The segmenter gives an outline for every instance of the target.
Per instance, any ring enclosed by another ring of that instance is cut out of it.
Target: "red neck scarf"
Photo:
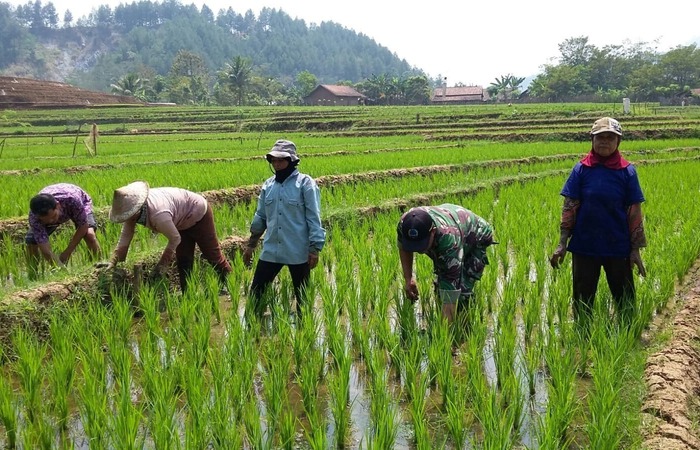
[[[584,166],[591,167],[601,164],[608,168],[617,170],[625,168],[631,163],[624,159],[618,149],[608,157],[602,157],[592,150],[580,161]]]

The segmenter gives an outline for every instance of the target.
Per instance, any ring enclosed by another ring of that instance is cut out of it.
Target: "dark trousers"
[[[264,312],[267,305],[264,300],[266,291],[284,266],[285,264],[271,262],[259,260],[256,267],[250,290],[250,298],[254,312],[259,318]],[[289,269],[292,280],[295,296],[297,303],[297,313],[300,313],[305,297],[305,289],[310,276],[310,268],[308,262],[295,265],[291,264],[287,265]]]
[[[212,265],[219,276],[220,281],[224,287],[228,276],[232,269],[229,263],[223,254],[216,233],[212,212],[210,206],[207,206],[207,210],[203,218],[191,227],[185,230],[180,230],[181,241],[176,250],[176,259],[182,292],[186,291],[188,279],[194,264],[195,244],[199,247],[203,257]]]
[[[635,291],[633,274],[629,258],[592,257],[572,253],[573,295],[573,307],[574,317],[577,321],[591,317],[594,306],[594,300],[602,267],[605,271],[606,279],[615,303],[620,322],[629,323],[635,314]]]

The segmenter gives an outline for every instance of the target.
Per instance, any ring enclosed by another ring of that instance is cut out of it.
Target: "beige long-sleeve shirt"
[[[207,208],[207,201],[199,194],[180,188],[164,187],[166,188],[150,188],[146,203],[147,207],[146,227],[167,237],[168,243],[163,253],[160,263],[165,264],[169,263],[181,241],[179,230],[185,230],[195,225],[205,215]],[[135,215],[123,224],[121,234],[114,253],[114,260],[121,261],[126,259],[129,247],[134,235],[135,229],[139,216]]]

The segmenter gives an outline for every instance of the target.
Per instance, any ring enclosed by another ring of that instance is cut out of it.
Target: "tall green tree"
[[[73,20],[73,16],[71,11],[67,9],[64,13],[63,20],[63,24],[64,28],[69,28],[72,24]]]
[[[589,39],[587,36],[580,36],[566,39],[561,43],[559,44],[560,58],[560,63],[569,66],[584,66],[590,62],[596,47],[588,43]]]
[[[700,52],[695,43],[687,46],[679,46],[669,51],[660,58],[659,65],[661,69],[665,87],[671,88],[672,85],[674,87],[668,91],[673,95],[688,95],[690,89],[700,86]]]
[[[424,104],[428,104],[430,99],[431,94],[430,81],[426,75],[414,75],[406,78],[404,85],[404,95],[405,103],[413,105]]]
[[[230,62],[226,63],[223,69],[219,71],[218,77],[220,82],[231,90],[235,96],[237,106],[243,106],[246,90],[250,84],[252,73],[252,63],[246,58],[239,55],[233,58]]]
[[[21,25],[17,19],[13,16],[8,4],[4,3],[0,3],[0,41],[3,43],[0,46],[0,69],[8,66],[18,61],[22,53],[23,46],[29,37],[28,33]]]
[[[316,76],[307,70],[300,72],[296,75],[293,87],[293,91],[297,102],[301,103],[303,98],[309,95],[318,85],[318,80]]]
[[[168,93],[172,102],[183,104],[207,104],[209,101],[209,71],[201,56],[192,52],[185,50],[180,50],[175,57],[170,69],[168,79]]]

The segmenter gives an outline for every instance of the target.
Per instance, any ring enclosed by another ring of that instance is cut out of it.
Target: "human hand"
[[[411,278],[409,282],[406,283],[405,288],[405,292],[407,297],[412,301],[416,301],[419,297],[419,293],[417,285],[415,281],[415,279]]]
[[[156,264],[151,271],[149,275],[149,279],[154,280],[158,280],[164,277],[164,276],[167,271],[167,269],[161,265],[160,264]]]
[[[68,261],[72,253],[67,250],[64,250],[59,256],[59,258],[58,258],[61,263],[66,264]]]
[[[640,276],[646,276],[646,271],[641,258],[640,252],[638,248],[631,250],[630,255],[630,265],[632,269],[636,266],[638,270]]]
[[[250,268],[252,264],[252,258],[254,250],[254,248],[248,247],[246,247],[243,253],[242,257],[245,267]]]
[[[318,263],[319,259],[319,254],[317,253],[309,253],[308,258],[309,268],[312,269],[316,267]]]
[[[566,254],[566,246],[559,244],[550,258],[550,263],[553,268],[558,268],[565,258]]]
[[[113,270],[115,268],[115,264],[113,262],[109,261],[101,261],[94,264],[94,268],[107,271]]]

